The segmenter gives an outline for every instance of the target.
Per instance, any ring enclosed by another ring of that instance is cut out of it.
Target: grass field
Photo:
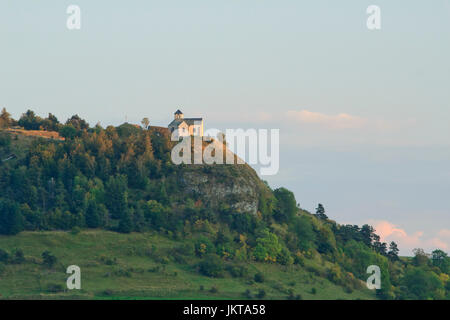
[[[262,288],[266,293],[266,299],[286,299],[290,290],[296,295],[301,295],[301,299],[374,299],[373,293],[364,289],[348,293],[342,288],[298,266],[285,267],[273,264],[247,263],[249,274],[243,278],[234,278],[228,275],[222,278],[212,278],[200,275],[196,270],[197,258],[192,258],[184,263],[175,263],[170,256],[170,250],[181,244],[158,234],[144,233],[120,234],[106,231],[92,230],[75,234],[68,232],[24,232],[16,236],[0,236],[0,248],[11,253],[18,247],[25,253],[25,263],[0,265],[0,298],[5,299],[245,299],[244,292],[248,289],[254,295]],[[66,280],[69,275],[64,272],[69,265],[78,265],[81,269],[81,290],[66,290]],[[57,264],[51,269],[43,265],[41,255],[44,250],[49,250],[58,260]],[[262,272],[265,276],[264,283],[257,283],[252,280],[256,272]],[[211,287],[217,287],[217,293],[210,292]],[[49,289],[56,286],[59,290]]]

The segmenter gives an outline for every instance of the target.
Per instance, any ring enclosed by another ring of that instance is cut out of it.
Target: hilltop
[[[396,243],[384,244],[371,226],[341,225],[327,217],[323,204],[319,204],[314,214],[299,207],[293,193],[285,188],[271,189],[249,165],[174,165],[169,158],[175,142],[170,141],[168,129],[159,127],[144,128],[128,124],[103,128],[99,125],[92,127],[78,116],[73,116],[63,125],[51,113],[47,119],[38,118],[29,110],[17,121],[2,114],[0,124],[7,128],[16,125],[24,125],[24,130],[44,129],[56,132],[65,139],[46,139],[32,135],[13,134],[5,129],[0,135],[0,178],[0,292],[5,298],[24,297],[153,298],[244,298],[335,299],[377,298],[386,299],[443,299],[449,296],[449,259],[444,252],[436,249],[431,258],[418,249],[413,260],[399,259]],[[64,292],[66,274],[64,269],[70,263],[82,267],[85,286],[81,292]],[[365,287],[366,270],[372,264],[381,268],[382,290],[370,291]]]

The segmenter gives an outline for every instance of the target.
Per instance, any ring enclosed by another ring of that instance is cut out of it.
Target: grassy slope
[[[40,298],[44,299],[67,298],[98,299],[244,299],[243,292],[249,288],[254,295],[261,289],[265,289],[268,299],[286,299],[290,288],[305,299],[373,299],[374,295],[367,290],[355,291],[351,294],[347,293],[340,287],[297,266],[285,267],[278,265],[255,263],[248,264],[249,272],[248,278],[233,278],[228,275],[218,279],[201,276],[195,269],[196,258],[183,265],[170,261],[165,265],[146,253],[155,245],[159,256],[168,256],[167,250],[180,245],[180,243],[157,234],[146,233],[120,234],[106,231],[90,230],[75,235],[67,232],[24,232],[16,236],[0,236],[0,248],[9,252],[21,247],[25,255],[26,263],[16,265],[7,265],[0,269],[0,298]],[[69,292],[51,293],[47,290],[49,284],[60,284],[65,288],[66,279],[65,268],[72,264],[79,265],[82,273],[82,291],[74,290]],[[47,249],[58,258],[58,265],[51,270],[41,265],[41,253]],[[251,279],[257,271],[264,272],[266,279],[264,283],[252,283]],[[108,265],[102,262],[102,258],[118,259],[116,265]],[[219,293],[209,293],[211,286],[217,286]],[[307,260],[309,264],[315,264],[320,268],[320,263]],[[310,294],[313,287],[317,289],[317,295]],[[159,265],[159,271],[149,271]],[[120,271],[130,273],[122,276]],[[206,290],[199,291],[202,284]],[[104,294],[107,289],[110,294]]]

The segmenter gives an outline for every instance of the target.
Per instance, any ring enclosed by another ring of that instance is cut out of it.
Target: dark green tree
[[[118,232],[123,233],[129,233],[133,230],[133,226],[131,214],[130,214],[129,210],[125,210],[120,218],[118,229]]]
[[[8,200],[0,199],[0,234],[7,235],[13,235],[17,234],[23,230],[23,219],[18,206],[15,202]]]
[[[398,256],[399,250],[397,244],[393,241],[392,241],[389,246],[389,250],[387,254],[390,260],[395,261],[396,261],[400,258]]]
[[[274,217],[277,221],[285,223],[292,221],[292,220],[296,213],[298,209],[296,200],[294,194],[290,191],[284,188],[279,188],[274,191],[274,195],[277,200],[277,205],[276,205]]]
[[[41,125],[43,124],[43,119],[35,115],[35,113],[31,110],[27,110],[21,117],[18,122],[19,126],[23,127],[26,130],[39,130]]]
[[[371,226],[366,224],[362,226],[360,230],[362,240],[368,247],[372,247],[372,241],[375,229]]]
[[[59,132],[61,136],[67,139],[72,139],[76,137],[77,135],[77,131],[73,125],[69,124],[70,125],[63,125]]]
[[[414,255],[416,255],[413,258],[413,264],[416,266],[426,266],[429,264],[430,258],[429,260],[429,256],[423,249],[419,248],[417,248],[413,250]]]
[[[327,220],[328,218],[326,214],[325,215],[325,210],[324,206],[320,203],[319,203],[317,208],[316,209],[316,214],[317,218],[321,219],[322,220]]]
[[[432,264],[440,269],[443,273],[447,273],[448,274],[450,270],[450,261],[448,256],[447,253],[439,249],[437,249],[432,252],[431,256]]]
[[[57,259],[52,253],[48,251],[44,251],[42,254],[43,264],[49,268],[51,268],[56,264],[57,260]]]
[[[85,219],[87,227],[92,228],[96,228],[100,227],[101,223],[101,221],[98,206],[95,200],[90,200],[87,205],[87,206],[85,214]]]
[[[126,212],[128,208],[128,196],[127,177],[124,175],[117,175],[114,177],[110,177],[105,187],[105,199],[106,205],[110,213],[112,218],[117,219],[121,218]]]

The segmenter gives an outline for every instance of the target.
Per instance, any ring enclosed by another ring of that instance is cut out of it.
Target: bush
[[[229,272],[232,277],[239,278],[245,277],[248,273],[248,268],[244,266],[239,266],[231,265],[227,267],[227,271]]]
[[[260,272],[259,272],[255,274],[254,277],[254,281],[258,283],[262,283],[266,280],[265,279],[264,275]]]
[[[6,250],[0,249],[0,262],[7,263],[9,259],[9,254],[5,251]]]
[[[113,258],[112,259],[102,255],[100,258],[100,261],[106,265],[116,265],[117,263],[117,259],[115,257]]]
[[[246,297],[247,299],[251,299],[253,298],[251,293],[250,289],[248,289],[243,293],[244,297]]]
[[[81,230],[78,226],[74,226],[71,230],[71,232],[69,232],[73,235],[76,235],[80,233],[81,231]]]
[[[293,259],[289,251],[285,248],[283,248],[279,254],[277,256],[277,260],[280,264],[285,265],[292,265],[294,262],[294,257]]]
[[[64,289],[62,285],[60,284],[49,284],[47,287],[47,291],[51,293],[56,293],[64,291]]]
[[[311,294],[314,294],[314,296],[317,292],[316,288],[313,287],[311,290]]]
[[[195,252],[197,256],[202,257],[209,254],[214,253],[216,250],[214,245],[211,240],[205,237],[200,237],[195,243]]]
[[[204,275],[211,277],[219,277],[223,276],[223,273],[224,269],[222,260],[216,255],[214,254],[209,254],[204,260],[199,263],[199,272]]]
[[[105,289],[102,293],[102,295],[107,296],[112,296],[114,294],[113,290],[109,289]]]
[[[15,264],[20,264],[26,261],[25,260],[25,259],[23,251],[20,249],[16,249],[15,252],[13,260],[14,265]]]
[[[257,297],[258,299],[262,299],[265,298],[266,294],[265,290],[264,289],[260,289],[258,292]]]
[[[209,291],[211,292],[209,293],[218,293],[219,291],[217,286],[213,285]]]
[[[57,260],[57,258],[48,251],[44,251],[42,254],[43,262],[44,265],[50,268],[51,268],[56,264]]]
[[[302,300],[302,296],[299,294],[295,295],[293,290],[289,288],[288,293],[289,294],[287,298],[289,300]]]

